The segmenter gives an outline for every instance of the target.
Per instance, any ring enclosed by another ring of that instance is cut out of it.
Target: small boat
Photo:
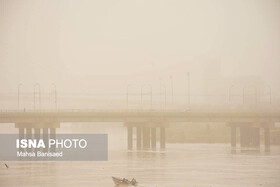
[[[113,181],[115,184],[116,185],[129,185],[127,186],[132,185],[133,186],[137,186],[137,181],[133,178],[131,181],[125,178],[120,179],[122,178],[120,178],[112,177]]]

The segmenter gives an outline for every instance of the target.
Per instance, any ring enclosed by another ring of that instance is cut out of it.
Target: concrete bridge
[[[163,149],[166,147],[166,127],[172,127],[172,123],[180,122],[187,123],[213,123],[223,123],[231,128],[231,144],[233,152],[236,150],[236,132],[238,127],[240,130],[240,144],[241,148],[246,147],[253,148],[259,150],[260,148],[260,129],[264,128],[265,151],[270,151],[270,128],[272,128],[276,122],[280,122],[280,112],[264,110],[197,110],[175,111],[157,110],[159,111],[146,110],[148,111],[140,110],[106,111],[84,110],[65,110],[45,111],[39,110],[37,111],[4,111],[0,112],[0,123],[13,123],[19,130],[20,138],[34,134],[39,137],[41,133],[44,139],[54,138],[56,133],[56,128],[60,128],[60,123],[67,122],[122,122],[127,128],[127,141],[129,150],[133,150],[133,130],[136,130],[136,147],[139,151],[143,149],[147,150],[151,149],[155,151],[157,143],[157,132],[159,129],[160,148]]]

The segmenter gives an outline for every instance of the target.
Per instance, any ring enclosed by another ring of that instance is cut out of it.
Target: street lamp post
[[[152,92],[152,86],[150,84],[150,95],[151,93],[150,98],[151,102],[150,103],[150,108],[152,111],[153,107],[153,101],[152,96],[153,92],[152,94],[153,90]]]
[[[235,85],[231,85],[229,88],[229,105],[231,101],[231,90],[234,86]]]
[[[57,111],[57,89],[55,84],[54,83],[52,84],[54,88],[54,96],[55,108]]]
[[[271,105],[272,99],[272,95],[271,86],[269,85],[266,86],[269,88],[269,93],[270,101],[269,101]]]
[[[257,105],[257,89],[255,86],[253,87],[255,91],[255,102]],[[243,106],[245,102],[245,90],[246,86],[244,86],[243,89]]]
[[[162,80],[160,76],[160,95],[159,93],[160,99],[160,106],[161,108],[162,95],[161,96],[162,92]]]
[[[173,77],[174,76],[170,75],[171,87],[171,91],[172,101],[172,105],[174,102],[174,98],[173,95],[174,97],[173,92],[174,94],[173,89]]]
[[[34,85],[34,111],[36,108],[36,89],[38,86],[39,89],[39,93],[38,91],[39,95],[39,109],[41,109],[41,93],[40,84],[36,83]]]
[[[130,84],[127,85],[126,94],[126,107],[128,111],[128,104],[129,90]]]
[[[150,94],[150,108],[152,111],[152,86],[151,85],[147,85],[150,87],[150,93],[147,94]],[[143,93],[143,89],[145,86],[144,84],[141,88],[141,106],[142,108],[143,95],[146,95],[146,93]]]
[[[190,108],[190,72],[187,72],[187,99],[188,105]]]
[[[166,107],[166,86],[161,84],[160,87],[160,101],[162,104],[162,87],[164,90],[164,95],[165,99],[164,106],[164,111]]]
[[[20,87],[23,85],[21,84],[22,83],[18,84],[18,111],[20,108]]]

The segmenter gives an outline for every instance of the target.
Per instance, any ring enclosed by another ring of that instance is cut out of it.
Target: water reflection
[[[202,186],[230,186],[228,185],[237,186],[279,186],[280,182],[279,176],[280,172],[280,147],[272,147],[271,154],[249,152],[251,153],[238,153],[234,155],[230,154],[230,147],[226,144],[169,144],[167,151],[142,151],[128,152],[124,149],[116,151],[109,151],[109,161],[99,162],[9,162],[9,170],[1,166],[0,173],[0,186],[98,186],[103,186],[114,187],[112,176],[131,179],[134,178],[139,182],[139,186],[159,186],[163,187]]]
[[[146,151],[126,151],[126,139],[121,137],[126,137],[126,130],[117,125],[116,128],[110,126],[106,132],[101,128],[100,132],[97,132],[96,127],[91,131],[97,133],[109,133],[109,157],[108,161],[96,162],[7,162],[10,168],[8,170],[1,162],[0,169],[0,186],[41,186],[74,187],[79,186],[102,187],[114,187],[112,176],[131,179],[134,178],[139,182],[139,186],[146,187],[173,187],[196,186],[244,186],[248,187],[263,186],[275,187],[280,186],[280,146],[271,146],[271,153],[257,152],[241,153],[238,146],[236,150],[236,154],[231,154],[231,148],[229,144],[167,144],[166,150]],[[84,132],[86,128],[76,129],[72,132]],[[85,131],[89,132],[88,126]],[[119,136],[112,136],[117,133]],[[262,146],[260,150],[265,150]]]

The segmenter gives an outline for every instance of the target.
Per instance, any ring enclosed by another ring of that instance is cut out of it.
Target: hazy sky
[[[259,75],[274,87],[279,88],[280,78],[280,0],[104,0],[100,1],[82,0],[0,0],[0,92],[16,91],[18,83],[23,83],[23,89],[32,91],[34,82],[40,83],[42,88],[49,89],[54,82],[60,91],[71,92],[95,92],[104,91],[125,92],[126,84],[158,84],[161,76],[163,82],[169,81],[169,75],[173,75],[177,90],[184,86],[184,79],[186,72],[190,71],[193,83],[193,88],[198,90],[202,87],[203,69],[203,64],[214,59],[221,62],[223,76]]]

